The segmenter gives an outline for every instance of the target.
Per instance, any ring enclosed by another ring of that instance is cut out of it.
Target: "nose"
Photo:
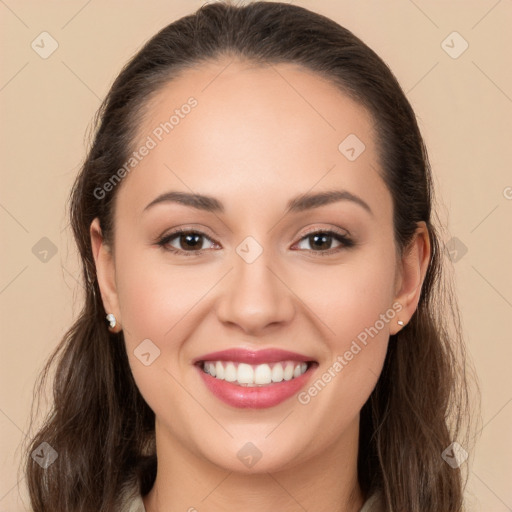
[[[233,260],[234,267],[224,281],[216,310],[218,319],[225,324],[236,327],[248,335],[258,335],[266,332],[270,329],[287,324],[291,321],[295,313],[293,294],[287,283],[287,277],[283,267],[277,264],[275,258],[271,257],[270,251],[263,251],[255,260],[250,263],[235,253]]]

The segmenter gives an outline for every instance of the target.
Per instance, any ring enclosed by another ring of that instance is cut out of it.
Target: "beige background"
[[[3,64],[0,71],[0,104],[2,120],[0,215],[2,254],[0,273],[1,348],[0,439],[0,512],[29,510],[22,474],[18,472],[20,444],[28,430],[27,420],[36,375],[78,311],[81,290],[77,263],[65,213],[66,197],[84,154],[84,141],[92,116],[124,62],[154,33],[168,23],[199,8],[201,0],[132,1],[56,0],[51,2],[0,0]],[[398,77],[416,112],[428,146],[442,207],[440,214],[459,247],[454,267],[468,349],[478,373],[482,392],[482,432],[468,462],[470,482],[467,494],[471,511],[499,512],[512,511],[512,388],[511,384],[512,252],[512,182],[511,161],[512,75],[510,66],[512,10],[511,0],[445,1],[297,0],[293,2],[327,15],[353,31],[382,56]],[[44,30],[50,33],[60,46],[45,60],[30,47]],[[57,253],[42,262],[31,250],[45,236],[57,247]],[[463,40],[449,38],[443,49],[442,42],[456,30],[470,46],[456,59],[444,51],[447,44],[460,51]]]

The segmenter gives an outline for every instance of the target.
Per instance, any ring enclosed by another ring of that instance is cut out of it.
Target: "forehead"
[[[330,81],[318,74],[294,64],[258,64],[236,59],[223,58],[217,61],[204,63],[183,71],[163,87],[148,101],[139,131],[140,138],[157,131],[161,123],[171,120],[172,132],[162,134],[164,144],[172,139],[177,145],[188,139],[192,128],[197,137],[204,136],[222,151],[224,146],[231,140],[239,143],[251,136],[252,147],[261,142],[268,149],[270,141],[283,144],[283,149],[296,147],[305,139],[310,143],[322,141],[337,151],[340,140],[349,134],[348,129],[371,145],[373,141],[373,119],[366,109],[351,99]],[[185,124],[183,115],[172,120],[173,114],[179,114],[190,98],[194,98],[197,103]],[[279,141],[275,140],[275,133],[279,131]]]
[[[386,192],[379,170],[373,120],[369,113],[329,81],[315,73],[295,65],[287,64],[258,65],[250,62],[226,58],[185,70],[159,90],[148,103],[138,129],[138,139],[133,147],[152,146],[125,179],[123,196],[134,206],[143,206],[167,188],[218,196],[226,205],[242,196],[247,207],[249,198],[254,208],[271,200],[284,203],[288,197],[315,189],[322,190],[341,186],[355,193],[364,193],[370,203]]]

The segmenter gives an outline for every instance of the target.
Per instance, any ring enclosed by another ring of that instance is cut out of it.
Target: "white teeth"
[[[284,373],[283,366],[280,364],[276,364],[272,369],[272,374],[271,376],[272,382],[281,382],[283,379]]]
[[[304,362],[300,362],[286,361],[274,363],[267,363],[256,365],[241,363],[218,361],[205,361],[203,367],[204,372],[220,380],[225,380],[243,386],[263,386],[273,383],[277,383],[299,377],[306,372],[308,368],[308,364]]]
[[[238,383],[243,384],[254,384],[254,371],[252,367],[248,364],[240,363],[238,366],[237,377]]]
[[[286,380],[287,381],[292,379],[293,377],[294,367],[293,363],[287,363],[287,364],[284,370],[284,380]]]
[[[208,373],[214,377],[216,376],[216,364],[212,362],[211,362],[209,363],[208,364]]]
[[[258,385],[269,384],[272,380],[272,372],[268,364],[257,365],[254,375],[254,383]]]
[[[216,376],[219,379],[224,379],[225,375],[224,367],[222,363],[219,361],[218,360],[215,364],[215,368],[216,374],[212,376]]]
[[[233,382],[238,379],[237,378],[237,370],[235,366],[232,362],[228,362],[225,368],[225,372],[224,379],[225,380],[229,382]]]

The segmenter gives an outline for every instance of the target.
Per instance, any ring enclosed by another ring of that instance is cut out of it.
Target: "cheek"
[[[175,266],[156,261],[154,249],[149,251],[120,256],[116,262],[117,274],[117,286],[120,306],[123,323],[132,338],[153,338],[161,340],[168,335],[188,313],[192,307],[208,289],[208,272],[198,271],[199,266]]]
[[[144,249],[138,252],[134,251],[121,253],[116,262],[117,287],[127,353],[134,378],[143,397],[154,411],[164,411],[169,403],[169,396],[173,397],[174,404],[188,403],[178,382],[181,378],[180,369],[184,362],[181,348],[188,335],[194,329],[194,307],[212,284],[205,283],[205,272],[198,272],[196,267],[174,266],[155,261],[155,251]],[[149,364],[145,366],[141,354],[149,352]]]
[[[295,290],[300,290],[298,294],[326,327],[325,331],[333,348],[341,350],[362,332],[371,327],[389,310],[388,317],[395,313],[391,307],[394,293],[395,256],[393,250],[383,247],[379,250],[365,253],[361,252],[345,263],[325,267],[318,270],[300,273]],[[390,323],[385,321],[383,326],[380,321],[376,327],[387,335]]]
[[[344,409],[337,421],[342,421],[341,417],[348,412],[356,414],[367,399],[378,379],[386,356],[390,328],[397,319],[397,312],[392,306],[394,291],[395,253],[392,247],[387,248],[383,246],[380,250],[369,252],[344,264],[332,267],[310,279],[310,283],[314,283],[313,292],[306,296],[306,287],[301,288],[306,303],[318,317],[317,325],[323,324],[325,336],[325,358],[318,370],[314,380],[315,386],[304,394],[303,404],[314,400],[320,393],[324,398],[317,401],[314,408],[330,403],[344,403]]]

